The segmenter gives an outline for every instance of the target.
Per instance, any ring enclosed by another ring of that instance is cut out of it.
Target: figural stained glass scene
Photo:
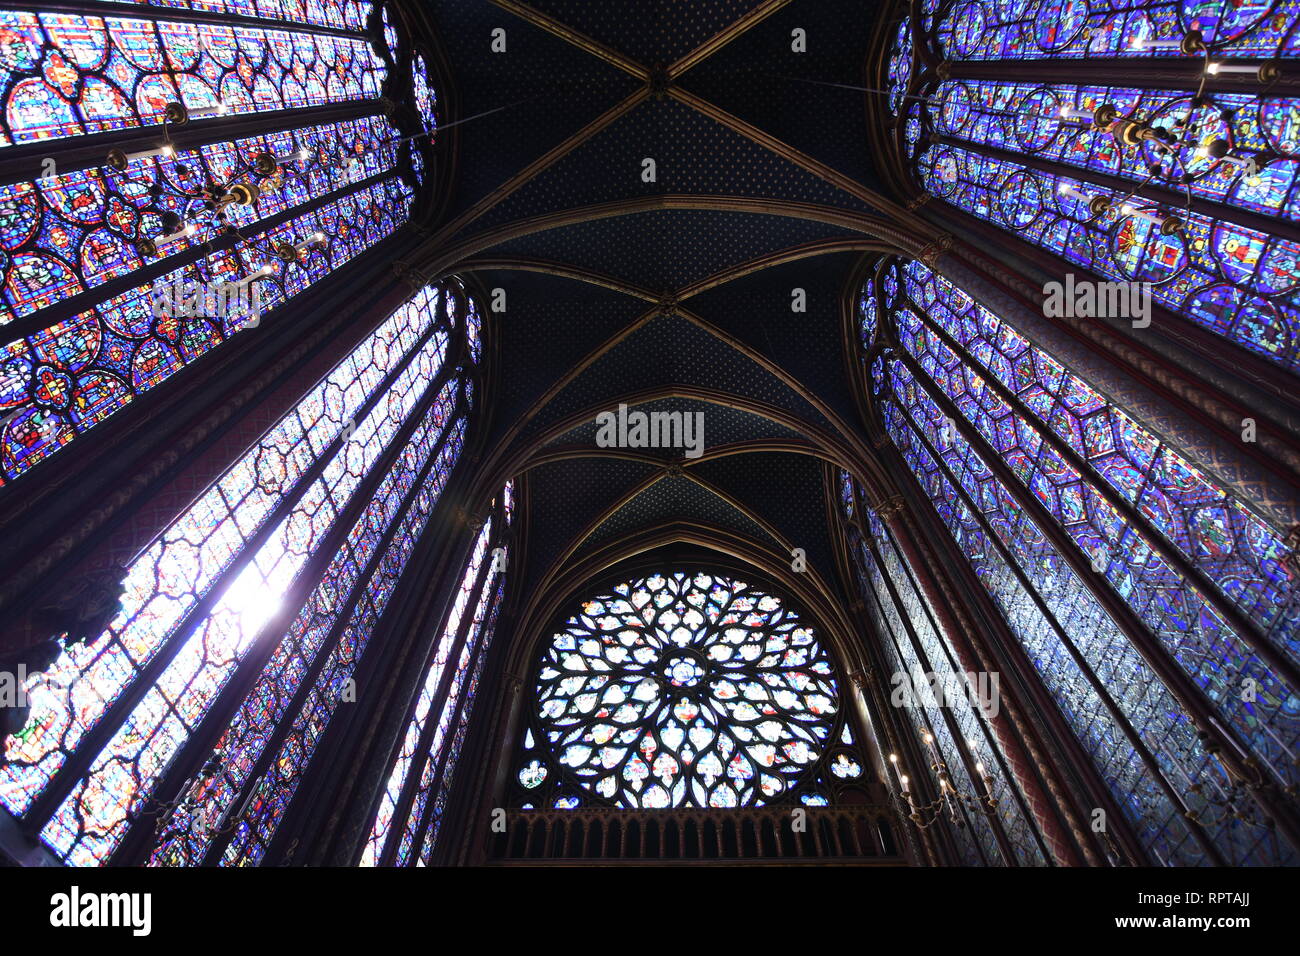
[[[1270,868],[1300,865],[1300,3],[1290,0],[67,0],[0,5],[0,870],[205,869],[728,865],[1053,868]]]

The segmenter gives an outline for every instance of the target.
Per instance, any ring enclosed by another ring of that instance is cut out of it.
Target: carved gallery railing
[[[489,861],[495,863],[607,861],[688,863],[718,861],[762,861],[787,863],[840,863],[902,866],[905,862],[894,837],[891,813],[885,806],[861,805],[832,808],[781,807],[744,810],[661,810],[647,811],[596,809],[508,810],[505,831],[494,834],[489,845]]]

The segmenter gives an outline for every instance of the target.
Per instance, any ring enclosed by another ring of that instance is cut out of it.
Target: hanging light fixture
[[[147,259],[179,250],[166,248],[198,234],[203,223],[236,238],[247,259],[262,259],[264,263],[234,283],[242,288],[277,271],[271,260],[299,264],[313,251],[325,249],[328,237],[320,230],[301,242],[286,241],[272,242],[245,237],[227,220],[234,207],[253,207],[264,194],[283,187],[286,167],[297,165],[304,174],[309,163],[348,172],[360,161],[355,155],[342,151],[338,157],[320,157],[315,150],[302,146],[284,154],[262,149],[225,181],[207,181],[189,190],[172,188],[180,200],[180,210],[163,213],[161,235],[140,238],[135,245],[140,256]],[[170,135],[170,127],[184,125],[193,119],[219,117],[228,111],[223,103],[190,109],[175,101],[164,108],[163,142],[155,147],[128,153],[120,149],[109,150],[106,164],[122,173],[133,162],[151,159],[176,160],[178,154]],[[184,180],[190,173],[190,167],[177,162],[177,171]],[[166,187],[166,180],[159,176],[159,185]],[[195,164],[203,172],[205,164]]]
[[[976,774],[984,785],[984,796],[967,794],[956,787],[951,778],[947,766],[935,746],[933,736],[928,730],[922,734],[930,757],[930,765],[939,783],[940,793],[936,799],[926,804],[917,804],[912,795],[909,776],[902,772],[896,754],[889,754],[889,761],[898,779],[900,792],[907,802],[909,810],[909,819],[921,829],[928,829],[945,816],[956,827],[965,827],[965,821],[959,814],[961,807],[991,817],[998,813],[998,800],[993,794],[994,779],[978,760],[975,765]]]

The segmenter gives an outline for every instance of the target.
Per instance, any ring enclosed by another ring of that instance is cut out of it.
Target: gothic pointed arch
[[[477,306],[453,279],[417,291],[310,389],[125,568],[124,588],[104,631],[65,648],[32,687],[30,712],[6,741],[0,791],[5,807],[61,858],[76,865],[137,860],[155,865],[259,863],[332,716],[356,691],[355,670],[461,455],[477,399],[477,366],[482,350]]]
[[[7,0],[0,19],[0,864],[162,868],[753,864],[1023,868],[1300,864],[1300,390],[1295,0],[626,0]]]
[[[903,10],[882,75],[900,171],[925,194],[1102,280],[1142,284],[1163,314],[1156,319],[1211,349],[1220,348],[1293,375],[1300,366],[1300,317],[1295,300],[1297,284],[1295,81],[1282,64],[1295,54],[1296,12],[1282,3],[1256,3],[1219,9],[1209,2],[1104,4],[1044,0],[1007,4],[968,1],[916,3]],[[1117,317],[1149,322],[1152,316],[1114,309]],[[1086,303],[1084,315],[1101,315],[1106,307]]]
[[[863,378],[878,425],[919,490],[1035,665],[1072,731],[1090,752],[1151,858],[1165,864],[1202,861],[1256,863],[1294,858],[1290,814],[1283,796],[1293,786],[1295,674],[1294,575],[1283,533],[1273,516],[1219,481],[1197,461],[1062,361],[1023,327],[920,261],[886,258],[869,274],[857,302]],[[856,519],[855,555],[860,574],[878,590],[882,574],[913,574],[870,507]],[[901,613],[906,592],[882,604],[885,615]],[[845,476],[845,507],[852,512],[857,492]]]
[[[389,20],[388,8],[349,1],[323,4],[261,4],[239,13],[146,4],[109,11],[98,5],[6,9],[1,28],[12,52],[0,77],[4,228],[3,297],[0,309],[5,374],[0,403],[0,480],[10,483],[153,389],[174,389],[169,380],[215,349],[247,346],[263,322],[277,323],[306,289],[393,234],[406,222],[421,186],[437,118],[426,68],[417,52],[414,88],[409,38]],[[383,16],[383,30],[371,33],[371,14]]]

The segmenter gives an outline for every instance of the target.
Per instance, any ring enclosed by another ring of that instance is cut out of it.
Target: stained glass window
[[[890,666],[891,703],[897,704],[910,722],[918,740],[929,733],[958,792],[966,794],[969,800],[954,800],[961,824],[952,831],[966,865],[1044,865],[1048,860],[1029,813],[1029,798],[1019,790],[1019,781],[1009,772],[1006,754],[990,726],[989,719],[967,695],[949,695],[940,700],[915,691],[922,688],[955,686],[965,675],[948,636],[916,581],[915,572],[874,511],[856,507],[862,491],[846,472],[841,474],[841,488],[848,488],[848,500],[843,503],[853,569],[879,633],[886,638],[881,645]],[[975,795],[983,795],[986,789],[996,806],[997,822],[1011,851],[1010,858],[993,831],[993,825]],[[896,772],[930,773],[934,793],[942,792],[936,766],[904,767]]]
[[[22,474],[191,362],[261,318],[246,309],[195,315],[153,316],[153,301],[177,288],[192,288],[247,275],[262,264],[247,249],[207,255],[142,287],[108,298],[101,304],[4,346],[3,408],[6,414],[0,458],[2,477],[9,479]],[[274,307],[393,232],[406,218],[410,196],[408,188],[396,179],[366,187],[272,229],[266,239],[292,245],[309,241],[319,232],[333,237],[323,253],[284,267],[281,273],[257,284],[265,309]],[[27,270],[36,261],[14,258],[13,268]],[[38,276],[50,275],[37,263]]]
[[[1071,0],[1032,0],[1010,3],[970,0],[928,14],[915,38],[908,23],[900,31],[887,80],[901,148],[927,192],[1109,281],[1149,282],[1155,303],[1289,370],[1300,371],[1300,236],[1295,232],[1300,99],[1274,92],[1269,65],[1244,84],[1225,84],[1223,57],[1295,56],[1300,7],[1284,0],[1223,4],[1195,0],[1100,4]],[[1103,67],[1101,82],[1076,60],[1092,57],[1140,58],[1152,77],[1150,89],[1128,85],[1123,68]],[[945,63],[940,71],[916,71],[908,52],[914,39]],[[1027,61],[1033,61],[1034,82],[1019,80]],[[1202,78],[1188,81],[1188,66]]]
[[[430,85],[428,67],[423,56],[417,54],[411,63],[412,77],[412,98],[419,122],[419,133],[412,138],[410,154],[411,160],[418,182],[423,182],[426,158],[431,155],[431,148],[436,139],[438,128],[438,106],[436,90]]]
[[[127,569],[121,610],[102,636],[64,651],[48,672],[32,677],[30,723],[5,741],[5,763],[0,768],[0,803],[41,828],[41,837],[59,857],[77,866],[108,862],[135,827],[145,827],[148,858],[152,864],[260,863],[328,722],[353,678],[355,667],[460,454],[473,397],[469,386],[478,328],[469,324],[462,292],[428,286],[381,324],[205,492]],[[209,718],[214,712],[231,714],[221,729]],[[202,764],[202,770],[185,776],[186,762]]]
[[[447,797],[477,691],[479,674],[493,635],[504,591],[509,552],[502,533],[513,517],[513,487],[508,483],[475,539],[450,608],[427,665],[398,752],[391,767],[360,865],[427,865],[436,844]]]
[[[1203,43],[1217,53],[1238,56],[1294,56],[1300,43],[1294,33],[1296,6],[1285,0],[1249,0],[1226,4],[1211,0],[1090,0],[1012,0],[1005,2],[969,0],[948,5],[938,16],[933,16],[937,3],[926,3],[939,50],[952,59],[1025,60],[1047,56],[1068,58],[1178,56],[1180,42],[1193,30]],[[1163,40],[1168,46],[1151,44]]]
[[[0,146],[42,151],[29,159],[42,178],[0,186],[0,485],[10,482],[242,330],[256,328],[266,310],[279,317],[276,307],[394,233],[406,221],[414,195],[406,167],[418,160],[382,112],[379,98],[387,70],[364,35],[370,4],[350,1],[311,4],[226,2],[181,4],[201,15],[201,22],[166,20],[163,3],[121,3],[132,18],[0,9],[0,39],[8,52],[0,69],[5,109],[0,126]],[[57,140],[109,135],[100,160],[62,159]],[[282,129],[250,136],[234,133],[245,115],[285,110]],[[176,117],[166,117],[169,104],[187,108],[193,128],[186,149],[173,144]],[[318,107],[352,103],[357,118],[314,123]],[[237,304],[209,293],[231,282],[247,292]],[[426,78],[422,78],[422,97],[435,98]],[[277,28],[255,26],[258,19],[278,21]],[[166,307],[178,299],[195,308]]]
[[[0,9],[0,39],[11,52],[0,65],[0,92],[5,110],[0,146],[162,123],[167,103],[179,102],[192,110],[220,106],[226,114],[302,108],[380,96],[384,68],[365,37],[315,33],[297,33],[217,22],[198,23]]]
[[[385,43],[390,56],[394,57],[399,53],[400,34],[394,21],[394,17],[390,4],[384,4],[381,8],[381,19]]]
[[[435,92],[429,84],[427,67],[423,57],[416,55],[413,64],[413,73],[414,95],[416,105],[426,130],[433,132],[437,127],[437,101]]]
[[[739,579],[707,572],[673,570],[624,581],[580,603],[561,629],[545,640],[534,677],[535,694],[515,773],[516,803],[525,808],[615,807],[652,810],[681,807],[743,808],[775,803],[828,804],[845,783],[862,783],[862,760],[846,743],[852,739],[832,662],[814,627],[783,600]]]
[[[332,0],[328,2],[305,2],[301,0],[107,0],[129,6],[166,8],[168,7],[267,19],[360,32],[364,30],[371,6],[370,0]]]
[[[1262,640],[1293,660],[1297,653],[1297,589],[1279,530],[1129,409],[1119,406],[1009,322],[918,262],[885,262],[864,293],[880,297],[881,336],[867,358],[884,428],[1017,637],[1156,863],[1202,863],[1211,849],[1230,864],[1292,861],[1296,853],[1256,819],[1242,820],[1224,808],[1242,797],[1206,748],[1197,728],[1125,627],[1141,627],[1204,694],[1226,733],[1281,787],[1296,785],[1296,766],[1289,756],[1300,743],[1300,701],[1254,649]],[[1104,589],[1131,609],[1136,624],[1121,624],[1096,596]]]

